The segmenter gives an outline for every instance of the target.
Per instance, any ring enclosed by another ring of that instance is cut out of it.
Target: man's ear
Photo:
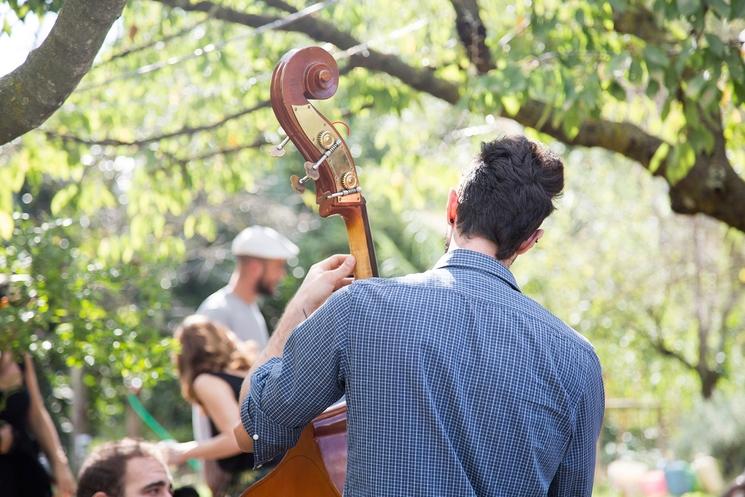
[[[448,224],[454,226],[457,219],[458,197],[456,192],[454,189],[450,189],[447,202],[446,209],[446,220]]]
[[[543,235],[544,231],[543,229],[537,229],[519,246],[515,253],[517,255],[522,255],[533,247]]]

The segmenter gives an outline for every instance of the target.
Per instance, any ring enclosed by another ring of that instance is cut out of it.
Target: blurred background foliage
[[[745,174],[744,70],[740,35],[745,28],[743,0],[531,2],[481,2],[494,70],[477,75],[454,30],[456,13],[446,1],[324,3],[316,16],[369,44],[357,49],[375,49],[414,63],[463,88],[463,96],[454,106],[389,75],[359,67],[344,69],[351,56],[329,45],[343,70],[338,94],[318,107],[331,119],[345,119],[352,131],[347,141],[357,164],[366,197],[382,276],[395,276],[429,268],[443,252],[445,198],[483,141],[508,133],[524,133],[547,144],[566,160],[566,190],[539,246],[512,268],[523,290],[593,341],[603,363],[609,407],[601,445],[601,463],[634,453],[687,457],[701,450],[714,454],[731,476],[745,467],[745,430],[738,416],[745,379],[745,246],[744,233],[710,217],[673,214],[668,191],[716,141],[706,123],[712,114],[720,117],[728,161],[739,175]],[[0,347],[31,351],[50,386],[48,399],[68,444],[74,432],[112,439],[144,428],[127,422],[126,393],[136,392],[157,418],[182,441],[190,436],[190,412],[173,378],[171,333],[175,324],[228,279],[232,268],[228,243],[241,228],[254,223],[275,226],[302,247],[276,297],[261,306],[271,327],[313,261],[346,249],[345,230],[340,219],[318,219],[312,191],[300,196],[290,191],[288,177],[302,170],[302,158],[294,150],[277,160],[266,153],[283,136],[266,101],[272,68],[288,49],[317,43],[299,32],[250,28],[217,18],[217,11],[191,12],[154,1],[130,1],[89,74],[60,110],[38,130],[0,148],[0,274],[13,275],[12,305],[0,311]],[[655,167],[668,160],[663,179],[608,149],[572,147],[507,118],[536,97],[560,111],[541,116],[572,140],[587,118],[632,122],[672,144],[657,154]],[[54,15],[62,1],[10,1],[1,13],[5,32],[11,34],[28,15]],[[221,2],[248,14],[286,16],[284,2]]]

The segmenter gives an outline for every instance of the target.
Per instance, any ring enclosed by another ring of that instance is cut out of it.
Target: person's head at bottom
[[[159,452],[149,443],[128,439],[105,444],[93,451],[84,462],[79,474],[77,497],[170,497],[173,493],[171,475]]]

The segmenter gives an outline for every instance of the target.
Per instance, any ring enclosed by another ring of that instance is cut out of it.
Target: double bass
[[[302,193],[311,182],[315,183],[316,200],[321,218],[339,214],[345,222],[350,251],[356,260],[354,275],[357,280],[377,276],[377,266],[365,203],[352,155],[334,124],[321,115],[309,101],[327,99],[334,95],[338,87],[339,73],[336,61],[328,52],[319,47],[308,47],[288,52],[274,69],[271,84],[271,103],[276,117],[288,138],[275,148],[275,155],[281,155],[288,140],[294,144],[305,160],[303,177],[293,176],[291,182],[293,189]],[[297,443],[271,472],[243,492],[242,497],[341,497],[345,480],[347,459],[346,404],[331,407],[312,421],[302,432]]]

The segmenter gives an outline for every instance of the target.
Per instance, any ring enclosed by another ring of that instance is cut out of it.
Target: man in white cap
[[[267,326],[257,304],[257,297],[262,296],[271,296],[286,273],[286,260],[299,254],[297,246],[272,228],[261,226],[251,226],[240,232],[232,242],[232,253],[236,258],[236,266],[229,283],[206,299],[198,308],[197,313],[219,322],[229,328],[243,341],[254,340],[261,351],[268,341]]]
[[[261,226],[251,226],[240,232],[233,241],[231,251],[236,260],[235,268],[228,284],[208,297],[198,308],[197,313],[205,316],[224,325],[236,334],[241,341],[255,343],[259,352],[266,346],[269,337],[266,323],[256,302],[260,296],[271,296],[286,273],[286,260],[298,254],[299,250],[297,246],[272,228]],[[230,478],[214,461],[204,461],[205,478],[214,495],[221,495]],[[208,419],[195,407],[193,411],[193,424],[195,439],[199,441],[209,439],[212,435]]]

